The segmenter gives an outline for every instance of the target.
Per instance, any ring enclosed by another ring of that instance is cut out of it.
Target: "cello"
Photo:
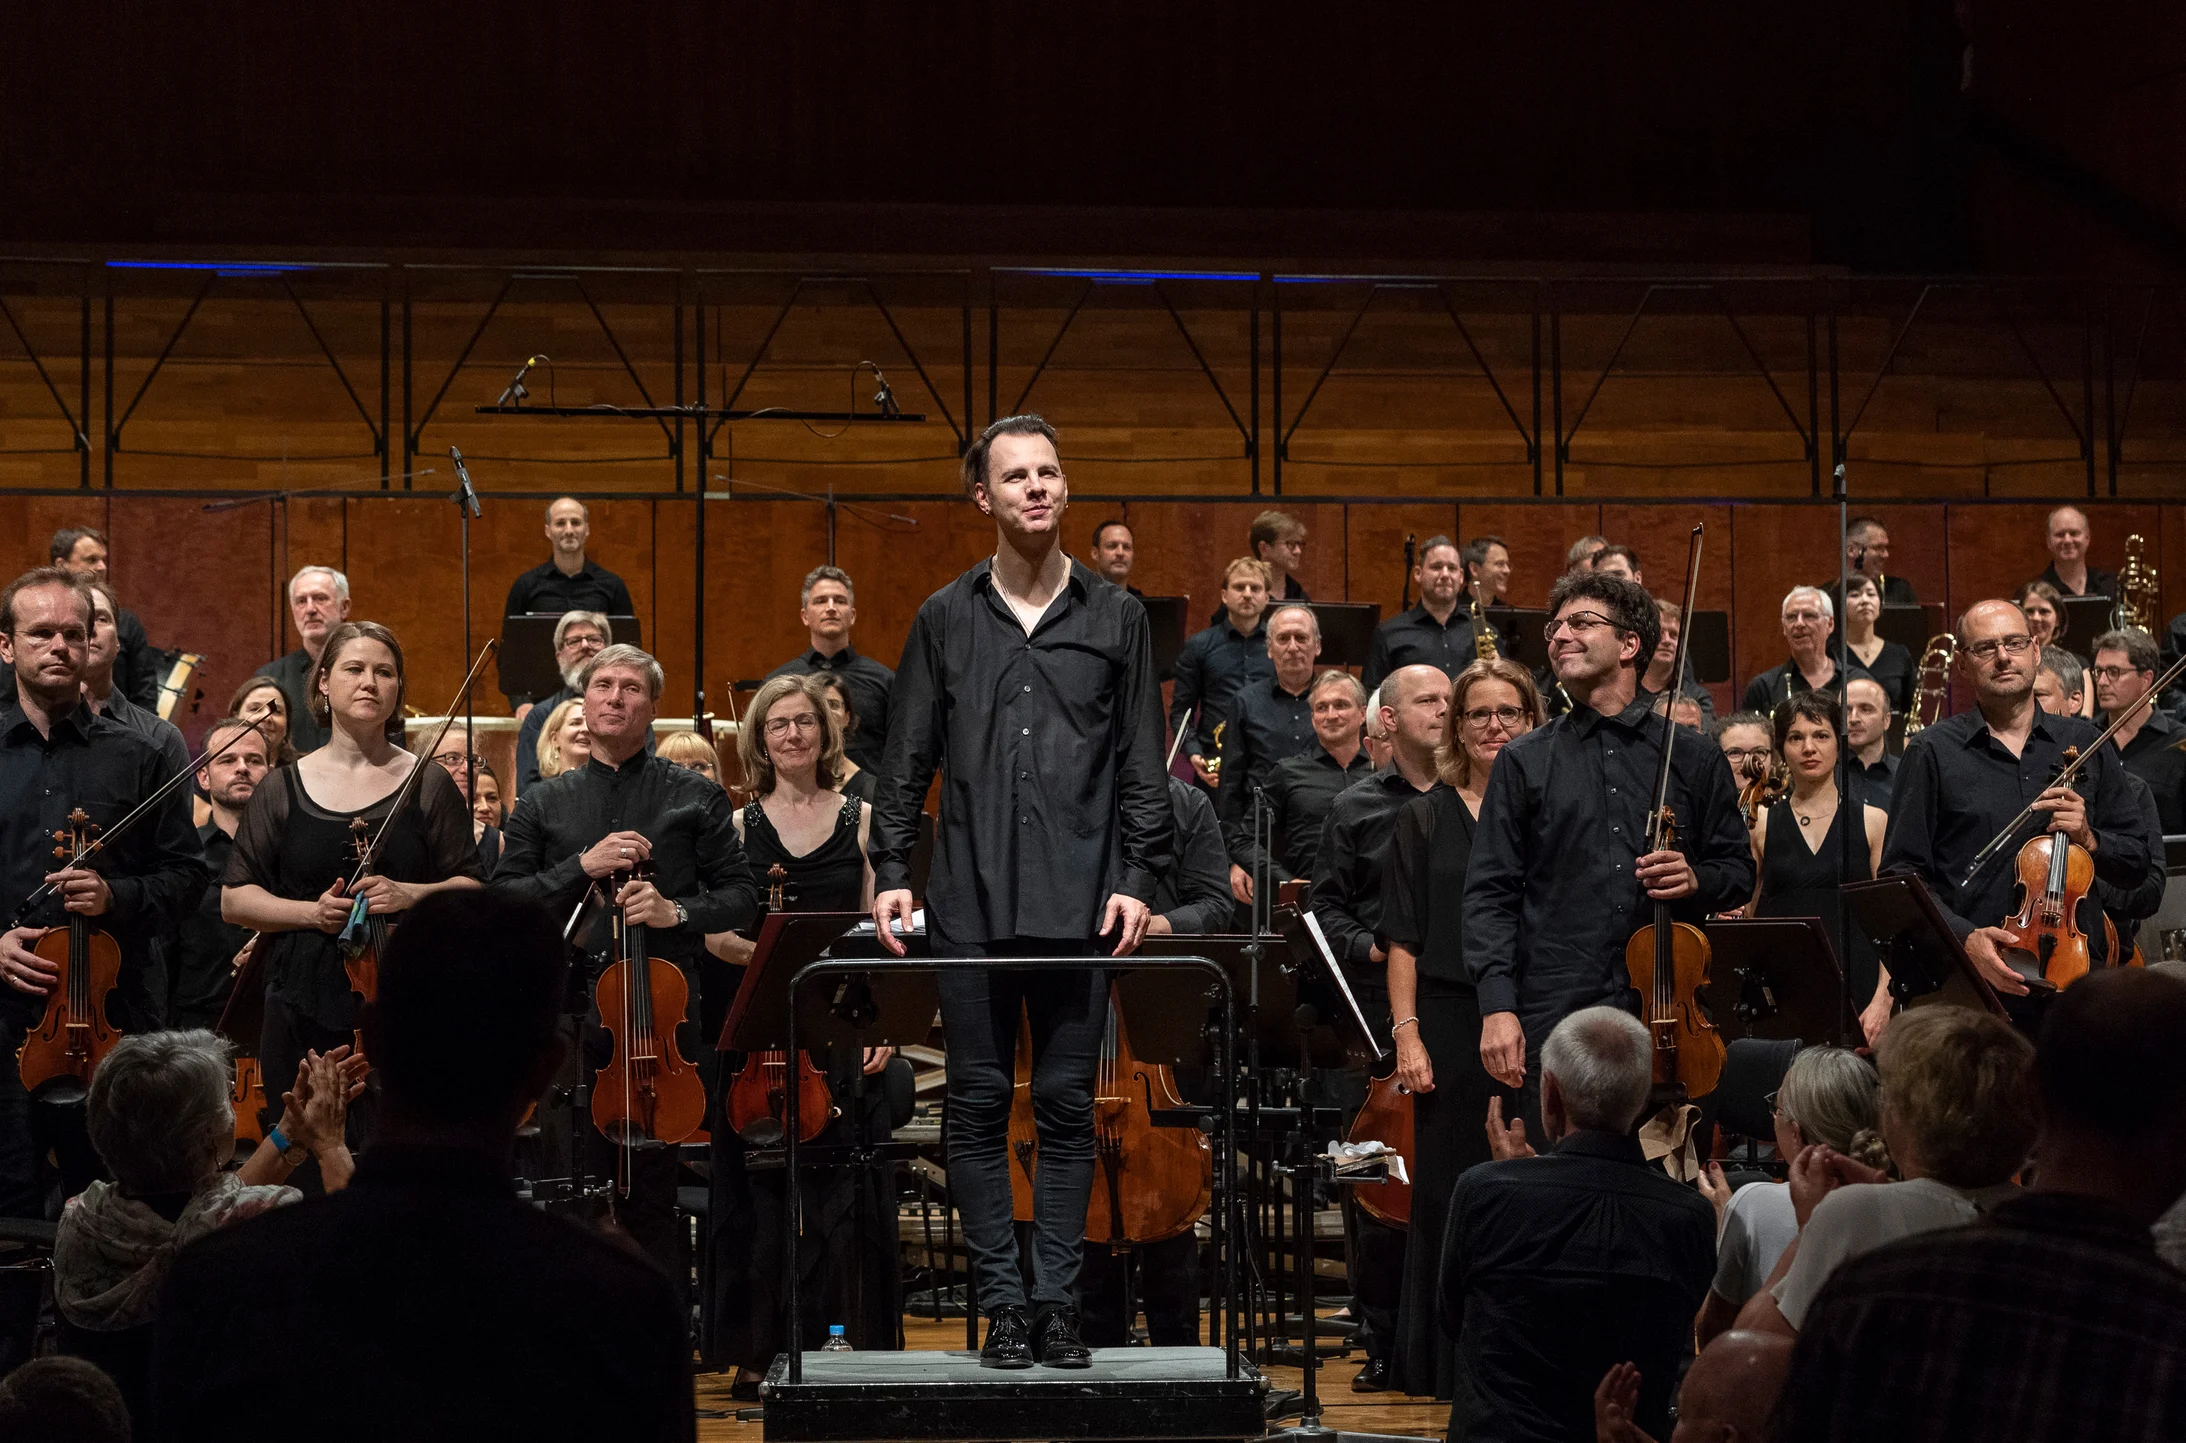
[[[749,1145],[756,1147],[781,1146],[786,1139],[788,1089],[796,1087],[800,1142],[812,1142],[837,1113],[827,1078],[802,1051],[793,1070],[783,1050],[751,1052],[729,1085],[726,1107],[730,1128]],[[779,862],[768,868],[768,903],[770,911],[785,911],[784,891],[788,872]]]
[[[1409,1176],[1414,1151],[1414,1095],[1399,1082],[1393,1065],[1390,1073],[1373,1079],[1366,1099],[1346,1136],[1346,1142],[1379,1141],[1401,1156]],[[1400,1230],[1408,1229],[1411,1210],[1411,1185],[1392,1176],[1380,1184],[1358,1189],[1354,1195],[1361,1209],[1384,1224]]]
[[[1701,928],[1673,919],[1671,902],[1655,901],[1652,921],[1638,929],[1627,942],[1625,960],[1631,985],[1642,995],[1642,1016],[1653,1042],[1653,1079],[1659,1092],[1679,1091],[1686,1098],[1704,1096],[1715,1089],[1727,1056],[1724,1042],[1696,994],[1707,983],[1711,948]],[[1665,708],[1655,793],[1647,824],[1647,853],[1676,849],[1677,823],[1668,801],[1676,727]],[[1683,615],[1693,615],[1704,526],[1696,524],[1691,533]],[[1691,630],[1681,629],[1671,676],[1684,676]]]
[[[626,920],[619,897],[629,883],[651,877],[651,862],[643,861],[611,878],[615,959],[604,969],[594,988],[600,1021],[613,1041],[609,1062],[597,1071],[590,1102],[595,1127],[618,1148],[619,1190],[627,1198],[630,1185],[630,1154],[638,1148],[679,1144],[702,1126],[706,1092],[695,1068],[680,1054],[675,1029],[686,1015],[689,988],[677,965],[648,955],[646,927]]]
[[[70,911],[65,925],[48,929],[33,946],[34,954],[58,965],[60,973],[48,996],[44,1015],[18,1048],[17,1057],[23,1089],[34,1094],[45,1083],[66,1077],[87,1088],[97,1066],[122,1035],[107,1019],[105,1001],[117,985],[121,961],[119,946],[111,934],[94,928],[86,915]],[[54,855],[66,869],[80,864],[96,848],[99,829],[80,806],[68,812],[68,828],[54,832]]]

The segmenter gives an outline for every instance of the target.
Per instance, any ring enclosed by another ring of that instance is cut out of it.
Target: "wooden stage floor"
[[[1320,1372],[1325,1426],[1338,1430],[1442,1438],[1447,1420],[1448,1405],[1389,1393],[1353,1394],[1349,1382],[1363,1363],[1363,1354],[1329,1360]],[[700,1414],[697,1434],[702,1443],[761,1443],[762,1424],[735,1422],[732,1412],[741,1405],[728,1396],[732,1373],[697,1375],[694,1394]],[[912,1349],[961,1349],[965,1343],[962,1319],[941,1320],[910,1316],[905,1322],[906,1346]],[[1277,1366],[1263,1369],[1275,1390],[1297,1390],[1301,1385],[1301,1369]],[[708,1419],[707,1411],[718,1411],[725,1416]]]

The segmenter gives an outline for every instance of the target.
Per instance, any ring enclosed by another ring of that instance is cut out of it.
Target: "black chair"
[[[1743,1171],[1759,1177],[1768,1175],[1758,1151],[1760,1143],[1774,1143],[1773,1109],[1768,1100],[1778,1089],[1802,1043],[1798,1039],[1778,1040],[1743,1038],[1727,1043],[1725,1065],[1711,1101],[1714,1119],[1722,1129],[1745,1139]]]

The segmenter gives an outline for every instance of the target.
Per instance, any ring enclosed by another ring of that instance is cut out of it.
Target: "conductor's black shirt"
[[[1078,563],[1029,636],[992,580],[990,558],[928,597],[913,622],[897,672],[888,749],[876,792],[869,847],[878,892],[908,887],[919,812],[937,769],[942,777],[933,865],[926,901],[930,919],[950,942],[982,942],[1018,937],[1058,939],[1095,936],[1107,896],[1120,892],[1149,903],[1172,860],[1173,827],[1163,752],[1164,728],[1152,666],[1148,620],[1140,602]]]
[[[611,832],[634,829],[650,841],[656,890],[686,907],[686,925],[646,929],[651,954],[695,972],[707,934],[742,929],[758,915],[761,894],[734,827],[731,801],[719,785],[670,761],[643,752],[616,768],[596,755],[583,766],[543,781],[521,793],[503,828],[503,849],[491,883],[546,906],[558,921],[566,920],[590,887],[580,854]]]
[[[862,769],[878,768],[884,756],[889,728],[894,674],[887,666],[858,652],[848,643],[831,656],[813,647],[768,673],[768,680],[784,675],[825,674],[842,680],[856,724],[855,734],[848,740],[844,751]]]
[[[1963,939],[1978,927],[1998,925],[2013,912],[2016,850],[2039,829],[2040,821],[2030,819],[1970,882],[1965,875],[1976,853],[2054,779],[2067,746],[2094,753],[2080,775],[2078,789],[2087,800],[2087,819],[2098,840],[2093,859],[2097,879],[2127,891],[2138,888],[2161,845],[2145,836],[2137,798],[2125,780],[2125,763],[2114,746],[2093,749],[2098,730],[2087,720],[2035,711],[2030,731],[2018,758],[1993,736],[1981,711],[1975,708],[1952,715],[1922,730],[1907,748],[1901,763],[1883,854],[1883,872],[1921,876],[1956,935]]]
[[[1483,1014],[1514,1010],[1535,1047],[1562,1017],[1585,1006],[1633,1002],[1622,954],[1631,934],[1653,918],[1653,905],[1635,876],[1635,860],[1647,850],[1646,827],[1659,765],[1663,721],[1650,710],[1654,696],[1642,689],[1623,711],[1609,716],[1583,705],[1512,741],[1495,759],[1477,821],[1463,900],[1467,960]],[[1677,843],[1695,871],[1698,891],[1671,906],[1675,919],[1699,924],[1707,914],[1748,901],[1756,878],[1750,840],[1737,809],[1738,787],[1720,750],[1690,728],[1678,728],[1668,798],[1677,825]]]

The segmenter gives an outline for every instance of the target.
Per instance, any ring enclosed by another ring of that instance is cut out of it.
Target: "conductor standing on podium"
[[[996,552],[926,600],[911,628],[896,677],[890,732],[871,828],[875,923],[892,951],[902,953],[890,927],[910,924],[909,862],[918,814],[937,769],[941,772],[940,815],[925,919],[932,954],[943,957],[1124,956],[1139,946],[1173,844],[1159,696],[1151,661],[1148,619],[1139,601],[1068,557],[1061,545],[1067,487],[1052,426],[1027,414],[993,422],[963,457],[965,493],[996,525]],[[1107,1009],[1106,974],[1094,966],[1066,971],[954,970],[940,974],[941,1007],[948,1038],[949,1164],[980,1305],[991,1318],[981,1364],[1001,1368],[1088,1366],[1072,1300],[1094,1167],[1092,1094]],[[1040,1146],[1035,1180],[1034,1279],[1022,1277],[1014,1242],[1007,1134],[1021,1004],[1031,1023],[1033,1107]]]

